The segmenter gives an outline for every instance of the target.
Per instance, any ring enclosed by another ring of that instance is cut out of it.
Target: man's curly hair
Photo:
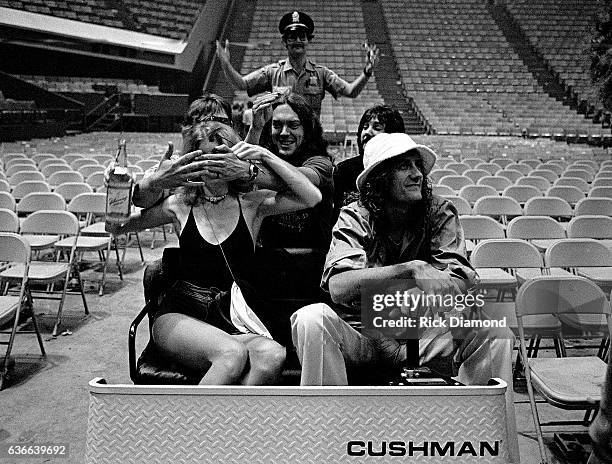
[[[392,177],[394,169],[403,157],[399,156],[385,161],[374,168],[365,181],[360,191],[360,203],[369,211],[374,223],[374,235],[385,241],[389,241],[389,231],[390,227],[385,214],[385,206],[392,200],[391,195]],[[422,163],[418,164],[423,176],[421,191],[422,200],[415,202],[414,208],[408,213],[409,219],[406,223],[406,229],[412,231],[416,237],[423,237],[423,243],[429,243],[432,236],[431,226],[432,222],[432,209],[433,196],[430,182],[423,170]],[[415,154],[419,153],[414,149]]]

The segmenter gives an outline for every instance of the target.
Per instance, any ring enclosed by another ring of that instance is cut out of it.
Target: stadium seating
[[[411,96],[430,126],[437,134],[478,135],[531,133],[551,136],[556,133],[575,132],[587,134],[600,133],[602,129],[546,94],[508,43],[488,11],[485,2],[477,0],[447,0],[443,2],[421,2],[417,0],[382,0],[393,48],[406,94]],[[535,11],[526,6],[527,0],[519,2],[523,12],[541,21],[551,17],[545,8]],[[567,21],[571,24],[579,13],[567,15]],[[561,41],[561,37],[550,37],[552,43]],[[535,2],[545,4],[556,0]]]

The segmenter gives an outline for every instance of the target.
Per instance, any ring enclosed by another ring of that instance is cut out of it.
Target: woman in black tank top
[[[206,169],[207,175],[189,182],[158,205],[134,215],[121,227],[106,226],[110,232],[120,233],[152,227],[172,222],[179,231],[180,263],[174,284],[162,294],[158,311],[153,315],[152,336],[154,343],[169,357],[191,369],[205,372],[200,384],[216,385],[241,383],[250,385],[274,383],[280,374],[285,357],[285,348],[273,340],[274,315],[270,314],[256,287],[254,245],[263,217],[313,207],[322,199],[319,190],[298,170],[264,148],[242,142],[231,128],[216,122],[196,123],[184,131],[183,153],[193,154],[196,149],[206,153],[230,148],[235,155],[272,171],[291,188],[286,193],[261,190],[239,194],[232,190],[231,183],[218,178],[216,170],[222,168],[221,162],[198,156],[190,165],[196,170]],[[228,301],[210,300],[220,293],[216,289],[231,293],[232,311]]]

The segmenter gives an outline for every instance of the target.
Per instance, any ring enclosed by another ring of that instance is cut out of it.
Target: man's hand
[[[203,154],[198,160],[213,162],[216,163],[205,169],[208,177],[221,179],[227,181],[231,181],[240,179],[245,180],[249,178],[250,172],[250,163],[237,155],[235,148],[230,148],[225,145],[222,145],[215,148],[215,153]],[[244,142],[239,142],[239,144],[244,144]]]
[[[210,174],[210,168],[220,165],[217,161],[212,160],[200,161],[199,158],[202,154],[202,150],[197,150],[186,154],[175,160],[163,158],[156,172],[151,175],[148,180],[152,188],[159,190],[171,189],[182,186],[204,185],[204,182],[200,181],[201,178]]]
[[[266,161],[264,160],[273,154],[265,148],[258,145],[249,144],[249,143],[241,141],[236,144],[232,149],[233,152],[238,159],[246,161]]]
[[[364,47],[366,51],[366,63],[364,67],[364,72],[367,75],[371,74],[374,67],[378,61],[380,55],[380,51],[375,44],[371,45],[367,43],[364,43]]]
[[[216,53],[220,60],[222,62],[226,63],[230,63],[229,41],[230,40],[226,40],[224,46],[222,46],[220,42],[216,39]]]
[[[449,294],[454,295],[463,293],[456,282],[446,273],[437,269],[425,261],[415,260],[408,263],[413,272],[412,277],[415,281],[416,285],[426,294],[439,295],[445,295]]]
[[[278,99],[280,94],[277,92],[268,92],[257,97],[254,102],[252,110],[253,110],[253,121],[252,125],[254,129],[261,130],[267,122],[272,118],[273,111],[272,104]]]

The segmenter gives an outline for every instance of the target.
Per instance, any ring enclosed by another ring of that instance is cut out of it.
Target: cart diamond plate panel
[[[406,462],[501,463],[507,460],[505,409],[503,391],[498,395],[386,395],[379,391],[374,395],[352,395],[348,389],[346,394],[325,396],[301,395],[297,387],[290,393],[263,395],[233,394],[165,394],[109,394],[91,393],[87,442],[87,462],[92,464],[117,463],[225,463],[260,464],[281,463],[335,463]],[[498,453],[491,453],[488,448],[481,449],[483,441],[498,449]],[[385,457],[371,455],[385,449]]]

